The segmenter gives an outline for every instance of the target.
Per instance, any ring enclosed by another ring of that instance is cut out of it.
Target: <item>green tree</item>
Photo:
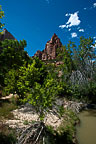
[[[66,46],[63,46],[59,49],[57,49],[57,61],[61,61],[64,63],[62,64],[58,67],[58,71],[61,71],[62,73],[62,79],[63,81],[67,81],[68,80],[73,68],[72,54],[71,47],[71,42],[68,42],[70,43]]]
[[[3,28],[4,24],[3,25],[1,21],[4,16],[4,11],[2,11],[2,8],[0,4],[0,35],[2,31],[2,26]]]
[[[11,93],[15,94],[14,93],[16,92],[17,88],[17,81],[19,78],[19,74],[18,70],[11,69],[8,73],[6,73],[4,81],[5,87],[3,91],[3,93],[7,94],[8,95]]]
[[[21,97],[19,98],[24,98],[24,94],[25,95],[31,91],[29,90],[33,88],[31,87],[33,87],[35,82],[40,83],[38,84],[43,84],[44,80],[46,77],[47,72],[46,71],[46,67],[37,57],[35,60],[34,58],[31,64],[25,64],[28,62],[24,62],[26,63],[20,67],[18,68],[20,69],[14,70],[16,69],[11,69],[5,76],[5,91],[9,93],[13,93],[15,92]]]
[[[76,69],[83,70],[87,68],[87,66],[92,64],[92,60],[94,59],[95,61],[95,49],[93,47],[96,45],[93,43],[93,39],[90,37],[88,38],[80,37],[80,43],[78,47],[79,48],[74,48],[73,57],[76,68]]]
[[[38,84],[40,83],[35,82],[33,86],[30,90],[29,94],[25,96],[25,99],[24,97],[23,102],[28,102],[28,103],[33,105],[34,106],[36,111],[39,115],[39,116],[42,121],[44,117],[47,111],[48,113],[49,109],[52,109],[52,106],[54,102],[56,99],[57,93],[58,95],[58,91],[59,85],[57,88],[57,84],[55,80],[51,78],[49,79],[50,78],[46,79],[43,85]]]
[[[73,94],[76,98],[77,95],[78,97],[79,98],[83,97],[84,100],[84,97],[88,99],[89,97],[90,99],[90,93],[94,93],[95,92],[95,87],[94,83],[95,77],[94,77],[96,72],[95,65],[96,57],[95,44],[92,38],[90,37],[88,38],[80,37],[80,43],[78,47],[74,47],[73,52],[72,58],[75,66],[75,71],[72,72],[71,79],[72,88]],[[91,89],[93,89],[94,87],[94,90]],[[92,96],[91,97],[93,100]],[[93,90],[94,92],[92,92]]]
[[[25,63],[25,60],[28,64],[28,60],[29,62],[31,58],[30,58],[24,50],[24,49],[26,46],[26,41],[24,40],[19,42],[14,40],[6,40],[8,39],[5,40],[0,43],[0,47],[2,48],[0,51],[0,83],[3,87],[4,85],[4,79],[6,74],[9,70],[14,69],[16,70]]]
[[[46,127],[44,121],[45,116],[50,109],[52,109],[54,103],[57,97],[58,93],[58,91],[60,88],[55,80],[49,76],[45,79],[45,80],[43,84],[41,85],[40,83],[34,82],[34,84],[32,88],[30,89],[29,93],[26,93],[25,91],[24,99],[22,99],[22,102],[26,103],[26,102],[32,105],[35,109],[39,116],[40,124],[37,128],[37,130],[35,130],[34,134],[35,138],[34,139],[35,143],[42,138],[42,142],[44,140],[45,142],[45,138],[47,134],[48,136],[48,128],[46,131]],[[32,127],[31,125],[30,133],[29,134],[31,138],[32,136],[33,138],[32,131]],[[30,137],[25,137],[26,138],[23,138],[23,141],[24,140]],[[22,139],[22,137],[21,135],[21,139],[19,141]],[[48,141],[49,143],[49,138]],[[20,88],[20,85],[19,86]],[[22,85],[21,86],[22,88]]]
[[[40,60],[37,57],[35,60],[34,58],[32,64],[28,64],[26,67],[26,64],[20,67],[18,71],[17,71],[13,69],[9,71],[6,75],[5,82],[6,88],[5,86],[5,91],[11,93],[16,93],[18,94],[20,99],[24,102],[28,102],[33,105],[38,113],[39,113],[40,117],[43,116],[44,116],[44,112],[48,109],[52,107],[52,104],[54,100],[58,94],[61,90],[61,85],[52,77],[50,73],[48,74],[46,71],[46,67],[44,63]]]

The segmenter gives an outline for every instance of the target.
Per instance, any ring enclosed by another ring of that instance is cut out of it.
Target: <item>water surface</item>
[[[80,113],[79,116],[81,122],[80,123],[77,127],[77,139],[79,143],[80,144],[96,144],[96,108],[95,110],[89,109],[91,110],[87,110]]]

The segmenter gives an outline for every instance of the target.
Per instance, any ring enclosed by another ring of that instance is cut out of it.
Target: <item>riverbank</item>
[[[77,114],[78,113],[84,108],[85,104],[72,101],[70,101],[63,99],[58,99],[56,102],[57,105],[55,107],[55,104],[52,110],[50,110],[47,114],[46,112],[45,121],[43,121],[47,124],[45,125],[49,125],[52,126],[56,131],[56,128],[60,125],[64,118],[63,115],[64,115],[66,111],[72,111]],[[31,107],[33,106],[31,105],[27,103],[28,104],[22,105],[17,109],[12,111],[13,116],[14,114],[14,119],[12,120],[6,120],[6,124],[10,124],[8,125],[13,128],[17,128],[21,129],[26,127],[26,126],[32,122],[37,121],[39,120],[39,116],[36,112],[34,108],[35,107]]]
[[[80,144],[96,144],[96,109],[96,105],[94,105],[95,107],[92,107],[92,105],[90,109],[88,105],[88,107],[85,111],[84,109],[80,114],[79,112],[79,116],[78,114],[80,120],[80,124],[76,126],[77,133],[76,136],[79,143]]]
[[[47,113],[46,114],[44,123],[48,128],[51,127],[51,133],[54,137],[55,141],[57,136],[57,141],[61,139],[63,139],[63,141],[66,141],[66,144],[70,142],[71,143],[76,143],[76,139],[75,135],[76,129],[75,131],[75,126],[79,121],[78,116],[77,118],[77,113],[81,111],[81,109],[85,106],[83,105],[85,104],[72,101],[69,101],[63,98],[64,99],[59,99],[57,100],[55,105],[54,105],[52,110],[51,110]],[[27,104],[19,106],[19,108],[11,112],[13,116],[13,118],[12,119],[8,119],[4,120],[4,123],[9,127],[15,130],[16,131],[17,139],[19,138],[19,137],[25,129],[33,124],[39,120],[39,116],[38,115],[32,106],[27,103]],[[62,140],[61,143],[62,144]]]
[[[56,105],[53,106],[53,110],[50,111],[46,114],[44,123],[45,123],[46,126],[51,126],[54,132],[53,135],[57,133],[61,138],[62,136],[64,137],[66,136],[67,141],[72,141],[70,142],[76,143],[75,132],[75,126],[79,121],[78,116],[77,118],[77,113],[84,107],[83,103],[73,102],[75,101],[70,101],[63,99],[59,99],[56,101]],[[11,128],[16,130],[18,136],[21,135],[21,134],[27,127],[31,125],[35,122],[39,120],[39,116],[38,115],[32,106],[27,103],[27,104],[21,106],[17,109],[12,111],[13,116],[14,114],[14,119],[10,119],[5,121],[5,124],[9,126]]]

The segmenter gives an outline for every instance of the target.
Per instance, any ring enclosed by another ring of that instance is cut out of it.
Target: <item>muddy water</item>
[[[77,139],[79,143],[80,144],[96,144],[96,108],[95,110],[89,109],[91,110],[87,110],[80,113],[79,116],[81,122],[80,123],[77,127]]]

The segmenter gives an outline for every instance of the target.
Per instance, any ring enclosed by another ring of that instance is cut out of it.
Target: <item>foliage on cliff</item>
[[[96,86],[95,87],[96,67],[96,45],[92,38],[90,37],[88,38],[80,37],[80,43],[77,47],[74,42],[69,42],[68,45],[67,45],[63,47],[57,51],[57,60],[62,60],[64,63],[57,68],[62,72],[61,80],[64,85],[66,85],[67,91],[67,98],[73,98],[85,100],[89,100],[88,99],[94,102],[96,102],[95,94],[95,90]]]
[[[0,64],[1,68],[0,69],[0,85],[3,86],[4,86],[4,79],[7,72],[12,69],[17,70],[18,70],[20,66],[22,66],[25,62],[25,60],[27,64],[30,60],[30,58],[27,53],[27,52],[24,51],[24,49],[26,46],[26,42],[25,40],[18,42],[19,41],[9,40],[5,39],[7,40],[5,40],[1,42],[0,43],[1,50],[0,51]]]
[[[41,88],[41,87],[45,87],[47,89],[44,81],[49,80],[48,74],[49,75],[50,75],[52,79],[56,81],[62,90],[58,92],[60,93],[58,94],[66,96],[68,98],[77,98],[81,99],[82,98],[86,99],[87,98],[91,99],[91,98],[95,100],[95,89],[95,81],[96,73],[95,75],[96,70],[95,59],[95,43],[93,43],[93,39],[91,38],[87,38],[81,37],[80,40],[80,44],[77,48],[76,46],[73,42],[69,42],[67,46],[62,46],[57,53],[57,60],[62,61],[64,63],[58,66],[55,66],[55,64],[50,64],[50,63],[46,65],[37,58],[35,59],[30,58],[24,50],[25,45],[26,47],[26,43],[24,40],[19,42],[18,41],[10,40],[6,40],[1,43],[1,47],[4,48],[1,50],[0,57],[0,64],[2,67],[2,69],[0,69],[0,79],[1,79],[0,83],[5,87],[5,91],[10,93],[14,93],[16,92],[19,96],[23,98],[27,94],[34,89],[34,94],[36,90],[36,85]],[[59,73],[61,70],[61,75],[59,78]],[[92,95],[90,98],[90,94]]]
[[[0,41],[0,90],[1,90],[6,94],[14,93],[18,94],[19,100],[20,102],[27,103],[27,102],[31,104],[35,109],[38,113],[41,120],[42,122],[44,119],[44,117],[46,113],[47,112],[51,109],[54,104],[54,102],[58,96],[61,97],[65,97],[69,99],[90,100],[91,102],[95,102],[96,104],[96,65],[95,60],[96,56],[95,47],[96,49],[96,44],[94,43],[92,38],[87,38],[81,37],[79,46],[76,46],[75,43],[71,42],[71,41],[66,45],[61,47],[57,52],[57,56],[56,61],[60,61],[64,62],[61,65],[57,66],[54,64],[50,63],[46,65],[45,63],[41,61],[37,58],[33,58],[29,57],[27,53],[24,49],[27,45],[25,40],[23,40],[19,42],[16,40],[8,40]],[[72,142],[72,138],[74,131],[73,124],[74,126],[74,117],[71,117],[72,122],[66,121],[70,123],[65,128],[61,127],[57,130],[61,132],[61,134],[54,136],[52,137],[58,138],[58,140],[64,140],[64,138],[67,138],[65,143],[71,143]],[[3,16],[4,18],[4,11],[3,13],[1,6],[0,8],[0,30],[2,30],[3,25],[1,22]],[[40,132],[42,129],[42,125],[40,125]],[[43,124],[43,128],[45,128],[44,122]],[[62,73],[59,75],[60,71]]]
[[[0,34],[1,34],[3,26],[5,25],[3,24],[2,23],[1,21],[4,16],[4,11],[2,11],[2,8],[0,4]]]

